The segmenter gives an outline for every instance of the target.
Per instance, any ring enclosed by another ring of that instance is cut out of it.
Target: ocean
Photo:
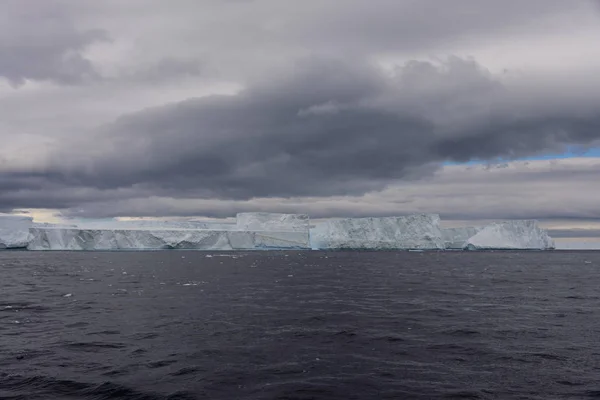
[[[600,398],[600,252],[217,252],[34,252],[0,251],[0,399],[149,399],[577,399]]]

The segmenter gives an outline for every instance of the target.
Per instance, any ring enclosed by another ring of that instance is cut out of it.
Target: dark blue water
[[[600,252],[488,253],[328,252],[265,252],[239,253],[161,252],[120,253],[0,252],[0,399],[468,399],[571,399],[600,398]]]

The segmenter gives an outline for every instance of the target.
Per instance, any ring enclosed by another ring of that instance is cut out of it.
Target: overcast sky
[[[307,212],[316,217],[394,215],[418,212],[438,212],[444,219],[460,221],[511,218],[535,218],[560,222],[560,229],[600,229],[600,158],[592,156],[600,145],[600,3],[589,0],[298,0],[0,0],[0,211],[26,210],[43,220],[57,213],[65,217],[191,216],[228,217],[239,211]]]

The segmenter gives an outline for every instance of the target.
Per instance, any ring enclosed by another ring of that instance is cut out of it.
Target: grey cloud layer
[[[539,110],[540,98],[521,101],[518,85],[507,86],[472,61],[452,58],[438,67],[426,62],[411,62],[391,76],[370,66],[312,59],[296,65],[294,74],[255,84],[236,96],[214,96],[186,101],[126,116],[72,145],[43,171],[53,182],[114,189],[139,185],[168,195],[170,191],[193,192],[196,196],[238,199],[257,197],[322,196],[364,193],[381,189],[395,180],[417,178],[432,172],[432,165],[445,161],[466,161],[476,158],[513,157],[529,155],[575,143],[584,145],[600,138],[600,109],[578,110],[571,104],[554,104]]]
[[[527,1],[457,0],[447,5],[435,0],[408,1],[396,0],[348,0],[341,3],[336,0],[313,0],[291,3],[277,0],[237,1],[205,0],[142,0],[87,2],[76,0],[4,0],[0,16],[0,74],[16,85],[26,80],[47,80],[65,84],[80,83],[90,78],[101,79],[92,61],[84,52],[91,45],[110,38],[116,43],[135,43],[127,50],[121,74],[127,79],[163,79],[181,74],[197,73],[199,64],[205,73],[215,76],[258,76],[285,58],[309,55],[345,57],[369,57],[373,55],[422,52],[437,52],[460,41],[480,40],[501,34],[510,35],[545,29],[545,24],[559,25],[568,20],[570,11],[590,5],[588,1],[531,0]],[[130,65],[133,59],[146,65]]]
[[[590,3],[541,0],[503,2],[458,0],[447,6],[437,1],[349,0],[342,5],[336,0],[303,1],[292,6],[279,0],[241,1],[143,0],[88,2],[65,0],[4,1],[1,6],[0,75],[16,87],[29,80],[48,83],[30,103],[44,110],[30,117],[26,105],[37,88],[0,94],[0,103],[11,118],[0,118],[0,139],[20,151],[0,151],[0,210],[19,208],[58,208],[70,215],[101,216],[130,215],[195,215],[228,216],[242,209],[253,210],[308,211],[317,216],[380,214],[416,210],[407,194],[415,188],[426,191],[422,183],[435,176],[442,162],[531,155],[575,144],[587,146],[600,139],[600,81],[596,75],[579,74],[558,79],[516,73],[494,74],[472,59],[452,57],[442,62],[417,61],[403,62],[390,72],[372,60],[387,53],[408,60],[413,52],[429,52],[464,41],[490,40],[500,34],[509,37],[567,21],[571,7],[583,7]],[[169,105],[160,100],[171,79],[185,77],[239,83],[244,89],[236,95],[189,98],[188,92]],[[127,110],[136,110],[140,95],[158,98],[148,104],[164,104],[128,114],[89,132],[88,113],[105,122],[116,107],[93,99],[87,90],[103,94]],[[382,206],[377,197],[365,202],[348,200],[385,192],[389,186],[404,188]],[[54,98],[73,103],[79,95],[85,115],[69,115],[74,104],[53,104]],[[131,89],[141,91],[133,105],[118,96]],[[443,213],[464,218],[462,208],[446,204]],[[444,189],[455,177],[448,176],[437,184]],[[562,179],[563,170],[540,173]],[[20,154],[29,140],[33,155]],[[510,206],[496,214],[517,215]],[[31,134],[13,139],[18,128]],[[438,208],[444,195],[436,194]],[[14,112],[23,112],[22,118],[13,118]],[[590,214],[587,209],[571,217]]]
[[[134,213],[141,197],[160,197],[247,200],[254,198],[325,197],[362,194],[383,189],[399,180],[408,181],[417,188],[416,179],[431,176],[440,162],[522,156],[575,143],[586,144],[600,138],[598,110],[557,102],[545,108],[539,106],[540,99],[519,100],[519,85],[504,84],[472,61],[453,58],[440,66],[414,61],[390,75],[368,65],[348,65],[338,62],[312,59],[296,66],[294,75],[274,77],[270,82],[262,81],[235,96],[214,96],[186,101],[125,116],[91,135],[70,143],[46,165],[35,170],[6,173],[0,176],[0,184],[7,188],[0,197],[2,207],[42,207],[71,208],[81,205],[82,213],[101,215],[104,211],[86,204],[103,198],[118,202],[108,212]],[[547,173],[555,180],[568,171],[541,171],[538,180]],[[45,196],[40,196],[35,186],[48,189]],[[149,207],[148,214],[160,213],[160,207]],[[511,176],[511,185],[517,185],[517,176]],[[163,213],[171,213],[163,204]]]
[[[279,198],[275,197],[244,200],[225,200],[186,198],[175,192],[170,196],[159,196],[139,188],[112,190],[66,188],[46,188],[42,191],[31,190],[12,196],[13,204],[61,204],[70,206],[62,215],[74,217],[156,216],[194,216],[229,217],[240,211],[307,212],[314,218],[352,216],[371,216],[416,213],[440,213],[445,221],[452,220],[463,221],[459,225],[469,224],[468,220],[478,220],[512,218],[534,218],[546,221],[560,219],[561,223],[546,226],[561,231],[556,235],[565,236],[574,228],[600,229],[600,214],[597,204],[600,193],[596,178],[600,172],[600,158],[579,158],[575,159],[551,161],[543,160],[527,162],[517,161],[506,164],[463,166],[445,166],[427,178],[411,182],[398,182],[381,191],[354,196]],[[9,196],[2,190],[0,198],[4,202]]]
[[[83,50],[92,43],[108,39],[106,32],[96,29],[78,30],[70,18],[68,9],[55,0],[34,0],[28,1],[6,0],[1,3],[0,24],[0,75],[6,78],[14,85],[22,84],[26,80],[53,81],[62,84],[74,84],[97,76],[92,63],[82,55]]]
[[[596,238],[600,237],[600,229],[550,229],[549,234],[554,238]]]

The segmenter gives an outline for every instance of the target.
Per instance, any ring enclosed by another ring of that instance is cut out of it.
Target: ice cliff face
[[[362,218],[355,218],[328,220],[318,224],[310,230],[311,244],[312,249],[367,249],[371,250],[386,249],[444,249],[444,243],[440,226],[440,217],[434,213],[426,215],[415,215],[400,217]]]
[[[33,223],[31,217],[4,214],[0,214],[0,250],[7,249],[26,248],[30,238],[29,230]]]
[[[373,250],[396,249],[539,249],[554,249],[554,243],[545,231],[539,227],[536,221],[508,221],[491,224],[481,228],[471,227],[440,229],[440,217],[434,214],[399,217],[334,219],[319,223],[311,230],[308,215],[293,214],[239,213],[236,224],[193,221],[139,221],[94,221],[88,226],[76,226],[33,223],[30,217],[0,214],[0,249],[27,248],[31,250],[150,250],[173,249],[214,250],[306,249],[360,249]]]
[[[309,227],[309,219],[308,215],[302,214],[289,214],[267,213],[238,213],[236,217],[236,229],[241,230],[266,231],[283,231],[306,232],[308,236]]]
[[[272,249],[309,249],[308,224],[308,217],[304,215],[256,213],[239,214],[237,224],[220,223],[216,224],[196,221],[171,221],[149,220],[117,221],[97,221],[77,227],[35,226],[30,230],[32,236],[28,246],[29,250],[149,250],[172,249],[209,250],[249,250]]]
[[[484,227],[465,242],[464,248],[470,250],[503,249],[507,250],[512,249],[523,249],[540,250],[555,249],[554,241],[550,238],[546,231],[542,229],[538,226],[537,221],[531,220],[515,220],[513,221],[506,221],[497,223],[493,223]]]
[[[31,228],[32,237],[28,246],[28,250],[150,250],[173,249],[208,250],[239,250],[284,249],[309,249],[308,236],[301,232],[264,232],[242,231],[195,230],[111,230]]]
[[[448,228],[442,229],[442,234],[444,241],[446,249],[464,249],[465,246],[468,239],[477,234],[482,228],[480,227],[457,227],[453,228]]]

